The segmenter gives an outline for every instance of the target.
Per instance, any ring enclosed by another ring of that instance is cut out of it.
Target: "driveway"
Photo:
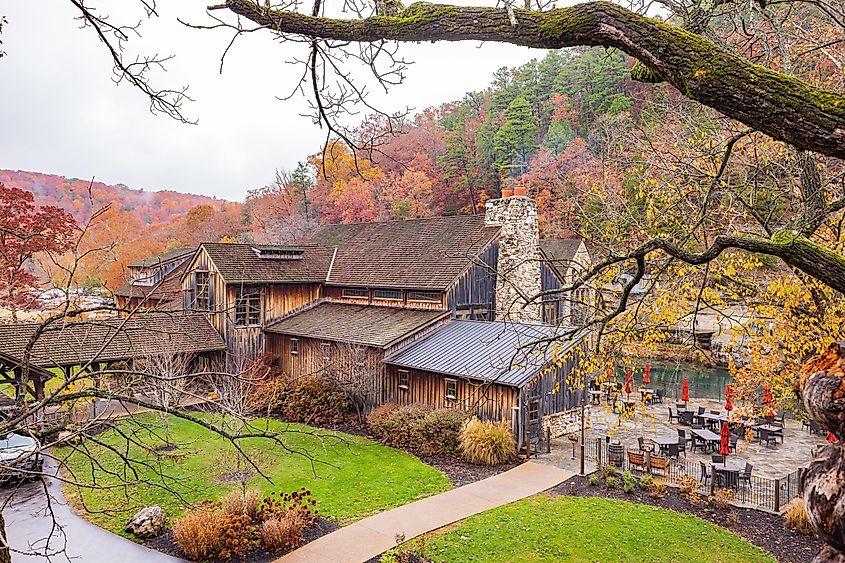
[[[175,563],[182,560],[165,555],[132,542],[87,522],[72,511],[64,498],[59,481],[48,477],[46,494],[42,482],[29,482],[17,487],[10,485],[0,490],[0,499],[4,502],[12,495],[11,500],[3,511],[8,539],[13,550],[12,559],[13,563],[34,562],[115,563]],[[48,457],[45,461],[45,473],[56,470]],[[36,553],[36,556],[14,551]]]

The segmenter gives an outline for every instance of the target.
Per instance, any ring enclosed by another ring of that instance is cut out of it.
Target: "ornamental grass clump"
[[[185,512],[173,525],[174,540],[184,555],[193,560],[201,560],[217,555],[222,547],[222,537],[225,525],[226,517],[222,511],[216,508],[203,507]]]
[[[482,464],[491,466],[508,462],[516,457],[516,444],[512,432],[505,421],[496,422],[482,421],[474,416],[463,424],[460,435],[460,450],[464,458],[473,463]]]
[[[813,526],[807,514],[803,499],[799,497],[792,500],[787,506],[783,516],[785,525],[790,530],[807,535],[811,535],[815,533]]]

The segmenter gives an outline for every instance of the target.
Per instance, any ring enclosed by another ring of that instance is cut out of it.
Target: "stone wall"
[[[550,429],[551,438],[556,438],[581,431],[581,406],[576,408],[543,417],[542,422],[544,431]],[[585,417],[589,426],[590,415],[591,409],[590,405],[586,405],[584,409]]]
[[[496,319],[524,323],[542,323],[541,305],[538,296],[541,290],[539,232],[536,204],[532,198],[520,196],[489,200],[486,204],[486,213],[485,220],[487,225],[500,225],[498,261],[496,291]],[[532,303],[528,301],[536,298]]]

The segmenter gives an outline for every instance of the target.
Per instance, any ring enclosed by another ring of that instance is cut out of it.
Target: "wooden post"
[[[780,478],[774,480],[774,510],[777,514],[780,510],[781,501],[780,494]]]
[[[716,476],[715,469],[712,463],[711,462],[710,469],[711,476],[710,487],[710,495],[713,495],[715,490]]]
[[[602,442],[600,438],[596,438],[596,445],[597,461],[598,469],[602,467]]]
[[[581,416],[580,449],[580,475],[585,475],[585,399],[582,395],[581,406]]]

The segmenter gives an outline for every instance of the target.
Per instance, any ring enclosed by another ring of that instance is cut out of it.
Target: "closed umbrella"
[[[729,412],[733,410],[734,406],[732,400],[733,393],[732,384],[727,384],[725,391],[725,398],[726,402],[725,405],[725,409]]]
[[[682,401],[686,403],[687,402],[689,401],[689,386],[688,381],[686,376],[684,376],[682,383]]]
[[[720,454],[725,456],[729,455],[730,450],[729,446],[730,442],[730,432],[728,424],[724,421],[721,428],[720,443]]]
[[[774,416],[774,413],[772,407],[773,401],[773,397],[771,392],[768,386],[764,386],[763,395],[764,415],[765,417],[770,418]]]
[[[827,438],[827,442],[833,444],[838,442],[838,440],[836,436],[831,432],[830,431]]]
[[[630,394],[632,391],[633,380],[632,371],[628,370],[626,374],[626,379],[625,390],[626,394]]]
[[[651,367],[649,362],[645,366],[644,372],[643,383],[645,384],[649,384],[650,382],[650,377]]]

